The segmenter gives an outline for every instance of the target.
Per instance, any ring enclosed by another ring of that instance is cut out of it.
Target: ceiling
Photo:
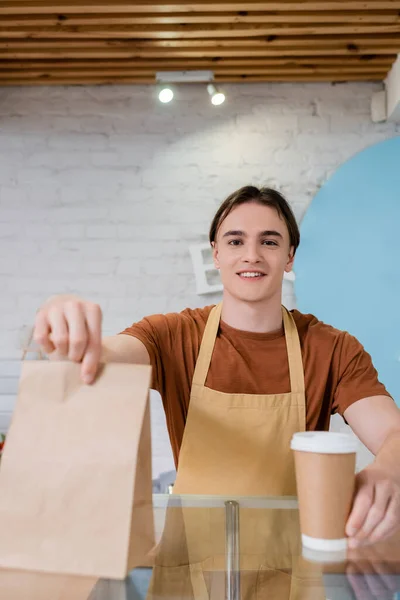
[[[324,1],[311,0],[249,1],[208,0],[193,2],[174,0],[174,5],[162,0],[151,3],[147,0],[66,0],[62,3],[48,0],[0,0],[0,85],[153,83],[157,71],[213,69],[216,82],[316,81],[383,80],[400,50],[400,0],[346,0]]]

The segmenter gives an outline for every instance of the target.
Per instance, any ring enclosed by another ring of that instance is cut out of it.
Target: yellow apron
[[[222,305],[218,304],[210,313],[203,336],[193,378],[190,401],[180,455],[174,494],[214,494],[227,496],[287,496],[296,494],[294,465],[290,443],[293,433],[305,430],[306,418],[305,387],[300,343],[296,325],[290,313],[282,307],[288,358],[291,391],[283,394],[227,394],[204,387],[219,327]],[[148,598],[193,598],[197,600],[220,599],[224,597],[225,576],[225,520],[224,509],[187,507],[182,497],[183,507],[169,507],[161,543],[155,557],[155,565]],[[299,556],[301,546],[297,510],[263,510],[240,508],[240,544],[241,600],[261,598],[270,590],[275,590],[274,598],[285,600],[303,597],[297,584],[293,587],[292,569],[294,557]]]
[[[296,326],[292,316],[286,309],[282,308],[288,358],[291,391],[283,394],[228,394],[204,387],[219,327],[222,304],[218,304],[210,313],[203,336],[193,378],[189,407],[179,458],[177,477],[174,488],[176,494],[286,495],[296,495],[294,464],[290,443],[293,434],[306,429],[306,415],[305,388],[300,342]]]

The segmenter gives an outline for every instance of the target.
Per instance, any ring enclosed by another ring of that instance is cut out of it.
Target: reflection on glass
[[[154,512],[158,541],[142,568],[135,569],[125,581],[99,580],[78,577],[0,570],[0,596],[10,600],[393,600],[399,600],[400,586],[400,538],[373,546],[336,553],[317,552],[302,548],[297,506],[293,498],[235,498],[231,500],[217,497],[172,496],[154,497]],[[228,575],[234,576],[234,585],[227,585]]]

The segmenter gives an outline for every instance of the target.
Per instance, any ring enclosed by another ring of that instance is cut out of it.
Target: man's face
[[[237,299],[249,302],[258,302],[267,300],[277,295],[281,297],[283,274],[292,270],[293,264],[293,249],[290,245],[289,235],[285,221],[280,217],[275,209],[255,202],[250,202],[234,208],[221,225],[219,229],[213,251],[214,264],[220,271],[225,292]]]

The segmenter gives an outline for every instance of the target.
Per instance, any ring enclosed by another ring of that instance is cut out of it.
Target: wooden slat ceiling
[[[184,0],[150,2],[146,0],[70,0],[66,3],[43,0],[0,0],[0,85],[154,83],[156,71],[212,69],[217,82],[316,81],[383,80],[400,50],[400,0],[343,0],[323,1],[309,0],[251,1],[207,0],[191,3]]]

